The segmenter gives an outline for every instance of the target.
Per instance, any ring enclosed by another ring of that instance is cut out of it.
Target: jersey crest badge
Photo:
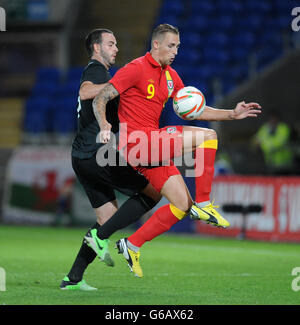
[[[167,133],[171,134],[176,132],[176,127],[168,127],[166,130]]]
[[[169,72],[170,71],[167,71],[165,72],[166,76],[168,91],[168,98],[172,95],[174,88],[174,84],[171,76]]]

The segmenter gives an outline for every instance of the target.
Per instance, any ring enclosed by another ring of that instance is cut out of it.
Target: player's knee
[[[213,140],[217,139],[217,134],[215,130],[211,129],[206,129],[205,132],[205,140]]]
[[[182,198],[182,200],[177,200],[179,201],[173,202],[176,204],[173,204],[176,208],[184,212],[188,212],[193,203],[193,201],[189,198],[186,199]]]

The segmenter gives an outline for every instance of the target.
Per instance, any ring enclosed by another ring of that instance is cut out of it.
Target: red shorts
[[[160,192],[162,188],[165,183],[169,178],[171,176],[180,174],[180,172],[176,166],[174,164],[172,160],[171,162],[172,165],[166,166],[150,167],[137,166],[133,168],[137,170],[137,171],[145,176],[145,177],[151,184],[156,190],[158,192]]]
[[[164,184],[170,176],[181,174],[172,161],[173,158],[182,155],[182,145],[183,137],[182,139],[183,126],[167,126],[160,129],[155,129],[151,128],[142,130],[137,130],[128,135],[127,136],[126,146],[127,152],[123,152],[124,156],[127,157],[127,162],[147,178],[154,188],[159,192],[160,192]]]

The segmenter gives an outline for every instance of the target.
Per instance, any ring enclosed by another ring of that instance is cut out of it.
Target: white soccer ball
[[[187,86],[179,90],[173,99],[173,108],[176,114],[181,118],[187,120],[193,120],[201,115],[205,107],[206,103],[205,98],[202,92],[196,88],[191,86]]]

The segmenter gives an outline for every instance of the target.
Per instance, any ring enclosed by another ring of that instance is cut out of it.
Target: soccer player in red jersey
[[[117,241],[117,247],[127,260],[130,267],[136,276],[142,277],[142,272],[139,262],[140,253],[139,248],[146,242],[167,231],[170,227],[189,214],[195,219],[200,219],[219,227],[227,228],[230,223],[220,215],[210,201],[210,195],[214,172],[214,163],[218,140],[216,132],[210,129],[188,126],[169,126],[159,130],[159,120],[163,107],[169,97],[175,96],[178,90],[185,86],[175,70],[170,67],[177,54],[180,43],[179,32],[177,28],[167,24],[161,24],[153,31],[151,49],[145,56],[135,59],[120,69],[95,98],[93,104],[95,115],[101,130],[101,141],[105,143],[109,141],[111,127],[106,118],[106,103],[120,94],[119,115],[120,122],[125,128],[121,126],[121,136],[119,148],[124,152],[128,162],[147,178],[156,190],[166,197],[170,203],[160,208],[149,218],[147,222],[128,238]],[[239,102],[233,110],[217,109],[206,106],[198,120],[215,121],[236,120],[248,117],[256,117],[260,110],[260,104]],[[195,202],[193,201],[181,175],[171,159],[183,152],[191,152],[195,150],[195,177],[196,193]],[[141,134],[142,130],[147,140],[147,146],[139,146],[137,139],[133,134]],[[169,138],[168,148],[164,147],[164,141],[153,141],[153,135],[161,135],[160,139]],[[170,153],[169,158],[163,161],[162,155],[167,148]],[[153,165],[153,154],[158,157]],[[139,155],[136,150],[137,146],[141,149]],[[196,173],[199,169],[203,172]]]

